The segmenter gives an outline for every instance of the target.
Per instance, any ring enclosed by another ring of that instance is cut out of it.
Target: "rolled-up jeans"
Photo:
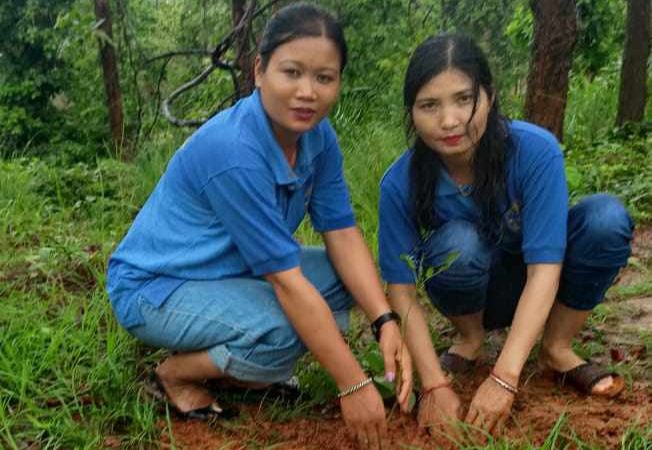
[[[149,345],[184,352],[206,350],[215,366],[224,373],[239,380],[271,383],[286,380],[292,376],[295,363],[307,350],[284,313],[269,282],[259,278],[232,278],[228,279],[184,282],[158,309],[142,299],[139,304],[145,323],[128,330],[133,336]],[[335,272],[323,248],[308,247],[302,249],[301,270],[326,301],[340,330],[345,331],[348,326],[350,309],[354,305],[352,299]]]
[[[432,304],[445,316],[458,316],[484,311],[483,322],[486,330],[510,326],[526,281],[527,269],[522,253],[505,250],[498,245],[491,246],[482,236],[475,225],[469,222],[456,220],[447,222],[437,229],[424,244],[424,267],[441,267],[452,252],[457,255],[449,268],[426,281],[425,288]],[[626,210],[617,198],[604,194],[596,194],[583,199],[570,209],[568,215],[567,246],[564,258],[557,300],[571,308],[584,311],[591,310],[603,300],[607,290],[613,283],[621,267],[625,266],[631,251],[633,223]]]

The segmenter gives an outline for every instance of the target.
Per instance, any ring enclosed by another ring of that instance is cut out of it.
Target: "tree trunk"
[[[250,35],[251,31],[249,22],[235,37],[236,65],[239,68],[237,97],[240,98],[248,95],[254,90],[253,67],[254,60],[252,50],[250,44]],[[234,29],[239,23],[246,11],[246,0],[232,0],[232,21]],[[255,0],[251,0],[253,4],[249,7],[255,9]]]
[[[95,11],[96,19],[99,25],[97,29],[99,30],[100,34],[98,38],[100,49],[100,55],[107,101],[112,141],[115,152],[121,157],[128,160],[130,155],[122,154],[124,139],[124,119],[121,88],[120,87],[117,61],[112,40],[112,25],[108,0],[94,0]]]
[[[625,44],[621,72],[619,100],[616,124],[620,126],[627,122],[638,122],[643,121],[646,102],[647,62],[650,51],[650,0],[628,0],[628,7]]]
[[[525,115],[526,119],[548,129],[555,134],[560,141],[563,139],[563,131],[564,115],[568,93],[569,75],[572,58],[572,52],[577,36],[576,9],[575,0],[530,0],[530,6],[534,15],[534,37],[532,49],[532,54],[527,82],[527,91],[525,103]]]

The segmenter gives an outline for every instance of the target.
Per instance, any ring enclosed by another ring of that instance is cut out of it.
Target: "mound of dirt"
[[[575,436],[585,443],[593,444],[600,448],[617,448],[627,428],[637,424],[643,426],[652,422],[652,400],[650,390],[643,384],[635,383],[616,399],[606,399],[581,396],[570,389],[560,388],[551,380],[546,379],[535,373],[530,373],[530,378],[526,377],[513,408],[506,436],[512,443],[529,442],[538,446],[542,444],[562,414],[565,416],[561,435],[570,438]],[[220,449],[229,450],[272,447],[285,450],[316,449],[322,450],[333,449],[356,449],[343,422],[337,415],[335,408],[318,419],[306,418],[283,423],[266,420],[265,405],[243,405],[242,417],[234,422],[211,424],[193,421],[172,421],[172,436],[162,420],[164,444],[173,440],[176,447],[182,449]],[[428,449],[457,448],[448,436],[430,435],[418,427],[415,414],[401,415],[395,407],[390,413],[389,424],[389,438],[386,448],[392,449],[405,448]],[[475,390],[488,374],[489,366],[484,366],[473,375],[457,379],[457,391],[467,406]]]
[[[505,435],[511,443],[528,443],[540,446],[563,415],[560,438],[571,440],[576,438],[597,448],[620,448],[623,435],[631,426],[645,427],[652,422],[652,393],[648,382],[641,380],[628,385],[626,390],[615,399],[608,399],[583,396],[568,388],[560,388],[551,380],[543,377],[531,366],[527,366]],[[335,404],[314,413],[314,418],[302,418],[285,422],[271,421],[269,410],[277,407],[264,404],[241,406],[242,414],[237,421],[210,424],[194,421],[172,421],[171,430],[165,421],[161,419],[162,444],[164,448],[174,442],[175,448],[196,450],[209,449],[229,450],[267,448],[290,450],[318,449],[323,450],[346,450],[355,448]],[[652,321],[652,297],[641,297],[618,301],[617,318],[600,328],[605,340],[605,350],[611,350],[611,362],[629,362],[638,367],[649,367],[646,348],[637,337],[633,342],[630,335],[638,336],[641,331],[651,330]],[[433,449],[458,447],[449,437],[438,434],[430,435],[417,426],[415,414],[403,415],[394,407],[389,414],[389,438],[385,449]],[[652,226],[636,229],[631,263],[621,274],[618,285],[627,286],[648,278],[652,259]],[[488,375],[491,363],[505,338],[500,332],[489,335],[489,357],[472,375],[456,379],[456,390],[467,407],[477,388]],[[595,330],[585,330],[578,338],[583,342],[595,340]],[[594,359],[607,364],[610,352],[606,351],[604,355]]]

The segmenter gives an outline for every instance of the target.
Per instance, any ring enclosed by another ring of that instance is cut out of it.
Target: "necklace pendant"
[[[457,187],[459,194],[464,197],[468,197],[472,195],[473,191],[473,185],[471,184],[458,184]]]

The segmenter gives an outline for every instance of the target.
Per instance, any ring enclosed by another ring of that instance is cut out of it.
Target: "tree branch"
[[[161,108],[162,115],[171,123],[176,126],[199,126],[222,109],[228,102],[232,102],[237,99],[240,88],[235,67],[231,64],[224,62],[222,58],[235,41],[239,33],[250,31],[253,20],[258,17],[281,0],[270,0],[264,5],[256,8],[256,2],[252,0],[244,12],[239,22],[220,42],[212,51],[196,50],[185,50],[169,52],[149,59],[146,64],[161,59],[166,59],[165,66],[172,57],[190,55],[211,56],[211,65],[203,69],[201,73],[190,81],[177,88],[162,101]],[[172,102],[182,94],[202,83],[215,69],[226,70],[230,73],[234,88],[234,93],[220,103],[215,111],[206,119],[180,119],[173,115],[170,110]]]

